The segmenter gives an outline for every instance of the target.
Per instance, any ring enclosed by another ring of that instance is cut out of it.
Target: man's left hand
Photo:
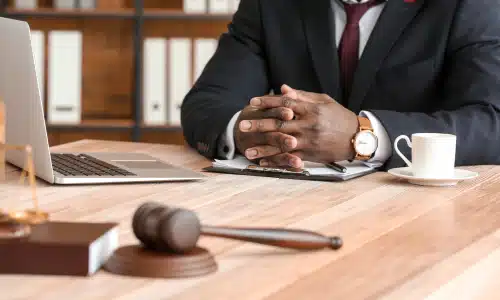
[[[344,107],[327,95],[307,92],[286,88],[286,92],[282,97],[266,98],[255,98],[249,103],[256,108],[265,109],[285,107],[293,110],[296,116],[294,120],[282,122],[278,129],[277,122],[267,122],[258,126],[251,126],[250,131],[259,132],[281,132],[296,137],[298,143],[294,149],[289,152],[268,157],[261,157],[260,166],[282,167],[303,168],[303,161],[309,161],[323,163],[353,159],[355,154],[351,141],[358,129],[358,122],[357,115]],[[257,145],[256,150],[260,150]]]

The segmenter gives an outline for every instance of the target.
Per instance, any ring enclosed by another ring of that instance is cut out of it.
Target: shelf
[[[140,128],[145,131],[155,131],[174,132],[182,132],[182,128],[180,126],[164,125],[153,126],[151,125],[141,125],[141,127]]]
[[[82,54],[85,58],[85,63],[82,67],[82,122],[77,124],[46,124],[49,140],[52,145],[70,142],[84,138],[174,144],[185,144],[182,127],[178,125],[167,125],[161,126],[147,125],[142,122],[142,91],[143,81],[141,69],[143,62],[142,42],[145,37],[159,37],[212,38],[216,39],[227,30],[227,26],[233,19],[233,13],[212,14],[208,13],[191,14],[183,12],[183,0],[100,0],[98,7],[93,9],[59,9],[52,7],[52,0],[38,0],[39,7],[35,9],[21,9],[12,7],[13,1],[0,1],[0,16],[29,22],[31,28],[45,33],[54,30],[79,30],[85,40]],[[46,47],[43,55],[47,55],[49,48]],[[46,63],[44,73],[48,72]],[[44,37],[44,44],[49,41]]]
[[[110,18],[114,19],[119,18],[132,18],[140,16],[135,13],[134,9],[104,10],[99,10],[95,9],[89,10],[67,9],[69,10],[46,8],[39,8],[35,10],[25,9],[13,9],[9,8],[2,12],[0,14],[7,17],[21,17],[25,18],[36,17],[65,18]],[[212,14],[208,13],[192,14],[187,14],[182,11],[176,10],[150,9],[144,10],[143,17],[146,19],[182,20],[221,20],[230,21],[234,14]]]
[[[182,11],[176,10],[164,10],[152,9],[148,9],[144,11],[143,16],[146,19],[153,19],[176,20],[220,20],[231,21],[234,14],[211,14],[207,13],[199,14],[187,14]]]
[[[29,18],[34,17],[57,18],[88,18],[111,19],[126,19],[133,18],[136,16],[133,9],[105,10],[83,10],[72,9],[64,10],[60,9],[44,8],[39,8],[35,10],[25,9],[10,9],[10,8],[0,13],[0,15],[8,17],[14,17]]]
[[[131,120],[107,119],[103,120],[85,120],[78,124],[47,124],[47,128],[49,131],[58,130],[74,131],[89,130],[131,130],[134,126],[134,122]]]
[[[47,124],[48,130],[62,130],[71,131],[94,130],[131,130],[134,126],[134,120],[107,119],[103,119],[101,120],[85,120],[78,124]],[[146,131],[178,132],[182,132],[182,128],[180,126],[164,125],[141,125],[139,129]]]

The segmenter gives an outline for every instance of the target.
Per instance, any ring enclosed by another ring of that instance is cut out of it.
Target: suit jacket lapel
[[[424,3],[424,0],[388,0],[386,5],[370,37],[359,63],[354,77],[352,90],[350,98],[348,102],[348,108],[357,113],[361,110],[362,103],[369,89],[372,84],[378,70],[390,51],[392,47],[404,30],[410,23]]]
[[[301,5],[302,19],[306,37],[313,64],[319,80],[323,92],[329,95],[336,100],[342,102],[339,77],[340,75],[337,48],[335,44],[335,22],[332,9],[331,0],[301,0]]]

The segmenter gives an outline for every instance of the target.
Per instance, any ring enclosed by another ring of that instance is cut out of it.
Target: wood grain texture
[[[83,34],[83,55],[82,109],[82,119],[108,118],[121,119],[125,118],[133,119],[133,90],[134,86],[133,51],[133,22],[129,20],[83,20],[81,29]]]
[[[5,176],[5,163],[6,151],[5,147],[6,129],[5,124],[6,126],[5,113],[5,105],[2,99],[0,99],[0,180],[4,180]]]
[[[205,225],[275,227],[311,230],[327,235],[340,235],[345,243],[340,251],[323,250],[311,252],[300,252],[231,240],[202,237],[198,244],[213,253],[218,265],[217,272],[206,276],[184,279],[149,279],[118,276],[102,271],[90,278],[1,275],[0,280],[2,299],[250,299],[282,300],[287,299],[498,299],[497,280],[500,273],[500,166],[476,166],[467,168],[480,172],[479,178],[451,187],[441,188],[413,186],[381,172],[343,183],[326,183],[209,173],[207,179],[199,182],[180,183],[57,187],[38,182],[39,204],[57,220],[80,220],[100,222],[120,222],[120,245],[137,244],[131,228],[132,215],[137,207],[146,201],[157,201],[165,205],[183,207],[195,211]],[[177,165],[200,170],[211,163],[185,146],[87,140],[59,146],[56,150],[77,151],[138,151],[148,153]],[[26,187],[21,188],[17,182],[19,171],[9,166],[0,193],[0,207],[18,209],[30,207],[30,190]],[[24,289],[17,287],[22,280]]]
[[[147,9],[153,9],[157,10],[160,9],[177,10],[182,11],[183,7],[183,0],[144,0],[144,8]]]

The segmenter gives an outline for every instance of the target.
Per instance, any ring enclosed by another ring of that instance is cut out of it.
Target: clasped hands
[[[357,115],[343,106],[327,95],[312,93],[294,89],[284,84],[281,89],[282,96],[264,96],[251,99],[250,104],[241,111],[234,129],[234,135],[237,150],[250,160],[258,162],[263,167],[274,167],[303,168],[305,161],[324,163],[353,159],[355,155],[354,149],[351,142],[358,129],[358,122]]]

